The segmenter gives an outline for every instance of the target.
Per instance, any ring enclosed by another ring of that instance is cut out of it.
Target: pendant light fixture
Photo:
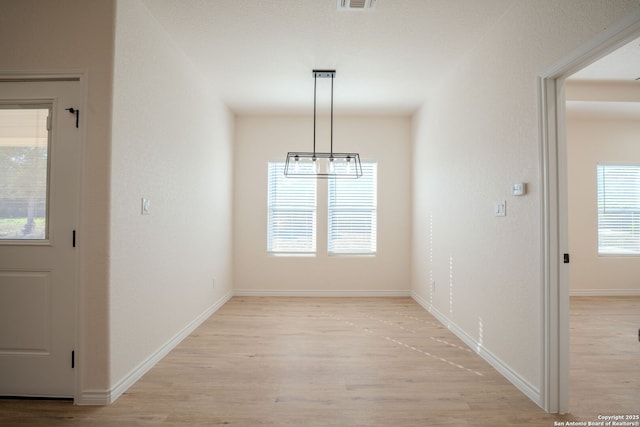
[[[285,177],[296,178],[329,178],[356,179],[362,176],[362,169],[359,153],[333,153],[333,86],[336,70],[313,70],[314,84],[314,118],[313,141],[313,152],[288,152],[284,170]],[[331,78],[331,85],[330,148],[330,152],[316,152],[316,127],[317,105],[316,97],[317,89],[317,78]]]

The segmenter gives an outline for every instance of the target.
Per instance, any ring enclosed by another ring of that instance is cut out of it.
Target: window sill
[[[598,256],[604,258],[614,258],[618,257],[621,258],[636,258],[640,257],[640,253],[625,253],[627,254],[619,253],[599,253]]]
[[[274,257],[316,257],[316,253],[298,253],[292,252],[294,253],[280,252],[268,252],[268,255]]]
[[[351,258],[375,258],[377,255],[377,253],[328,253],[328,256],[334,258],[346,257]]]

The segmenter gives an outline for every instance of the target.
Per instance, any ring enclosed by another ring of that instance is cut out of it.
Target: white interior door
[[[76,126],[76,114],[80,101],[80,81],[0,81],[0,396],[74,397],[75,378],[71,354],[75,349],[77,258],[75,236],[78,213],[78,176],[81,146],[80,130]]]

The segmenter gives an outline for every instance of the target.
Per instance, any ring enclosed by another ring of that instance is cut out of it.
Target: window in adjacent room
[[[619,165],[599,164],[597,168],[597,195],[598,217],[598,253],[602,255],[640,255],[640,165]]]
[[[316,250],[316,179],[293,179],[284,177],[284,162],[269,162],[268,167],[268,251],[272,253],[307,254],[314,254]]]
[[[363,175],[358,179],[328,179],[328,250],[329,254],[362,254],[371,255],[376,253],[377,239],[377,162],[362,162]]]

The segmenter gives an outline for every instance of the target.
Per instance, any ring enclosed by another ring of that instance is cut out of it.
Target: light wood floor
[[[0,400],[0,426],[210,426],[221,425],[244,426],[499,426],[508,425],[553,426],[555,421],[586,419],[579,415],[555,416],[546,414],[409,298],[254,298],[234,297],[110,407],[80,407],[61,401]],[[622,406],[600,405],[596,413],[632,412],[628,394],[619,386],[620,393],[610,398],[626,397]],[[590,309],[582,305],[577,310],[584,318]],[[637,387],[637,371],[632,387]]]
[[[640,344],[638,335],[640,327],[640,297],[572,297],[570,304],[571,315],[570,392],[570,412],[592,420],[600,414],[625,414],[640,415]]]

